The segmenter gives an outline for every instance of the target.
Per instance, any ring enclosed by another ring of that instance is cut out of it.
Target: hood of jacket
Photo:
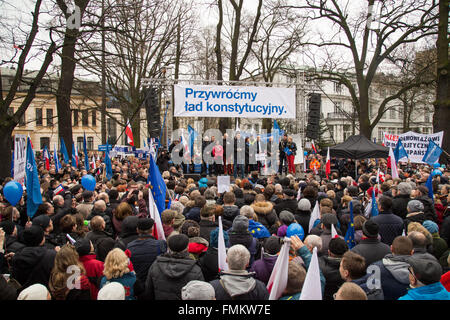
[[[225,291],[233,298],[233,297],[249,293],[251,291],[256,287],[256,281],[253,277],[253,274],[248,272],[244,270],[240,271],[233,270],[233,271],[224,272],[220,278],[224,287]]]
[[[408,271],[409,264],[407,261],[410,256],[403,255],[397,256],[391,255],[393,254],[388,254],[382,259],[382,263],[397,281],[403,284],[409,284],[409,269]]]
[[[167,253],[157,257],[158,267],[160,273],[164,274],[167,278],[174,279],[179,279],[183,277],[192,270],[192,268],[196,265],[196,261],[190,258],[189,257],[189,253],[186,251],[179,253]]]
[[[235,205],[231,205],[233,206],[223,206],[224,211],[223,214],[224,217],[230,220],[230,218],[235,218],[233,217],[239,214],[239,207]]]
[[[267,201],[263,202],[256,202],[251,205],[251,206],[254,210],[256,214],[265,215],[266,215],[271,213],[273,209],[273,204],[270,202]]]
[[[440,282],[437,282],[432,284],[421,287],[409,289],[407,295],[414,300],[449,300],[450,293],[444,288]]]

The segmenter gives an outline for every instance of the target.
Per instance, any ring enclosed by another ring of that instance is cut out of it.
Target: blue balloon
[[[304,151],[304,156],[307,156],[308,154],[308,152],[306,151]]]
[[[6,200],[13,206],[15,206],[20,200],[23,194],[23,188],[21,184],[15,181],[9,181],[5,186],[3,190],[3,193]]]
[[[433,167],[435,168],[439,168],[441,165],[438,163],[434,163]]]
[[[96,181],[94,177],[91,175],[87,174],[83,176],[81,180],[81,183],[84,188],[89,191],[94,191],[96,186]]]
[[[442,176],[442,171],[438,169],[434,169],[436,170],[433,170],[431,174],[433,177],[437,175]]]
[[[288,227],[286,232],[286,236],[290,238],[292,236],[297,235],[302,241],[305,235],[304,231],[301,225],[297,223],[291,223]]]

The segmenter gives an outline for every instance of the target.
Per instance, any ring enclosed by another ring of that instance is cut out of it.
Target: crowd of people
[[[217,178],[203,174],[199,181],[184,175],[182,167],[171,166],[168,162],[159,167],[167,188],[166,209],[160,213],[165,240],[155,234],[155,222],[149,215],[148,160],[132,158],[112,160],[113,177],[109,180],[96,169],[75,168],[68,165],[56,173],[54,164],[46,171],[42,163],[38,164],[43,202],[31,219],[26,214],[26,191],[17,206],[11,206],[0,191],[0,274],[0,300],[267,300],[270,293],[267,286],[276,261],[291,226],[300,225],[305,237],[298,234],[291,237],[287,283],[280,300],[299,300],[314,251],[318,253],[322,300],[450,300],[450,250],[449,170],[445,167],[433,176],[433,200],[425,183],[434,169],[427,165],[406,165],[398,167],[400,178],[392,178],[383,159],[370,159],[359,163],[357,172],[350,165],[350,161],[332,159],[332,174],[328,178],[313,169],[301,176],[295,175],[291,154],[287,156],[288,172],[276,172],[267,176],[260,175],[258,166],[246,169],[229,167],[222,172],[232,176],[229,191],[218,193]],[[228,270],[219,270],[218,261],[219,233],[219,217],[222,222]],[[87,174],[95,175],[97,179],[95,191],[84,190],[80,179]],[[355,244],[352,248],[344,238],[351,223],[350,207],[352,207]],[[317,203],[321,214],[310,231],[311,214]],[[371,210],[372,190],[376,195],[379,214],[375,216]],[[158,164],[169,154],[161,152],[158,158]],[[381,182],[377,176],[379,168],[385,173]],[[238,169],[240,177],[235,176],[233,169]],[[2,180],[3,187],[12,178]]]

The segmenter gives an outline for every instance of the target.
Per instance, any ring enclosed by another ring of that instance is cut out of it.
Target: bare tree
[[[398,98],[405,92],[414,87],[420,86],[422,82],[420,78],[413,79],[403,87],[393,94],[387,96],[380,104],[376,116],[371,120],[369,110],[370,101],[369,90],[377,73],[391,60],[396,56],[398,48],[404,43],[415,43],[436,34],[437,28],[437,1],[421,0],[378,1],[372,0],[367,0],[367,7],[355,5],[355,1],[337,1],[305,0],[299,5],[294,7],[300,10],[307,10],[311,20],[329,24],[323,25],[324,31],[320,34],[320,38],[310,44],[317,47],[326,52],[325,62],[317,63],[320,52],[313,53],[320,72],[320,78],[334,80],[344,85],[349,91],[356,109],[360,126],[360,133],[370,138],[374,128],[381,118],[390,102]],[[374,8],[378,9],[375,18]]]
[[[11,142],[11,137],[14,129],[32,102],[49,66],[53,60],[54,53],[58,48],[57,43],[52,38],[52,29],[49,30],[50,43],[46,45],[41,44],[37,37],[40,26],[39,19],[41,15],[41,10],[42,0],[36,0],[32,14],[32,19],[31,24],[1,22],[2,34],[2,45],[7,45],[9,49],[14,48],[14,52],[6,60],[2,60],[1,65],[11,66],[15,71],[12,81],[8,86],[4,88],[1,73],[0,76],[0,142],[3,152],[0,153],[0,177],[3,178],[10,176],[11,152],[13,146]],[[40,58],[40,67],[31,80],[26,80],[25,66],[34,58]],[[14,113],[8,112],[12,104],[16,99],[20,99],[20,105]],[[32,53],[33,46],[37,49],[35,54]],[[4,0],[1,5],[8,5]],[[22,90],[23,94],[18,95]]]

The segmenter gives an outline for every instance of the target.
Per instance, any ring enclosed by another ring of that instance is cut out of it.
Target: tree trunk
[[[449,42],[448,39],[448,21],[450,0],[441,0],[439,3],[439,20],[437,45],[437,81],[436,100],[434,104],[435,109],[433,117],[433,126],[434,132],[444,131],[442,145],[442,149],[447,152],[450,152],[450,130],[448,130],[448,125],[450,122],[450,86],[449,75],[450,69],[448,51]],[[449,158],[443,153],[441,157],[441,162],[449,163]]]
[[[369,108],[369,100],[368,89],[366,86],[365,91],[362,87],[361,89],[360,98],[359,100],[360,104],[359,116],[360,128],[360,134],[363,135],[370,140],[373,128],[372,128],[370,123]]]
[[[2,147],[3,152],[1,152],[0,171],[0,178],[2,179],[7,177],[11,177],[11,169],[12,151],[14,147],[12,143],[11,137],[15,126],[5,126],[1,125],[0,128],[0,143]]]

